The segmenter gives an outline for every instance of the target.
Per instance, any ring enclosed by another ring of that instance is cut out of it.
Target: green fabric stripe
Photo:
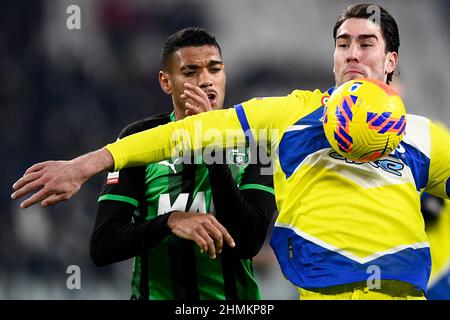
[[[175,122],[176,120],[175,111],[172,111],[170,115],[170,118],[171,122]]]
[[[107,194],[103,195],[98,198],[98,202],[106,200],[120,201],[128,203],[136,207],[138,207],[139,202],[136,200],[132,198],[125,196],[110,194]]]
[[[240,190],[251,189],[256,189],[268,192],[274,195],[274,190],[273,188],[258,184],[248,184],[240,186]]]
[[[133,269],[133,274],[131,282],[132,292],[132,297],[135,299],[144,299],[148,297],[141,297],[140,287],[141,271],[141,258],[140,256],[136,256],[135,258],[134,256]]]
[[[149,300],[166,300],[181,299],[181,297],[176,297],[172,289],[172,279],[170,274],[169,245],[169,239],[175,236],[170,235],[157,245],[149,250],[148,255],[148,284],[150,296]]]

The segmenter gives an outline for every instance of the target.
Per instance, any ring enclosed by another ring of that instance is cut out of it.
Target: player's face
[[[184,83],[188,82],[193,85],[200,87],[208,96],[212,109],[222,109],[225,96],[226,76],[224,66],[218,47],[206,45],[198,47],[185,47],[178,50],[173,54],[170,71],[167,72],[168,82],[168,90],[165,92],[172,96],[175,107],[181,110],[185,110],[185,102],[180,97],[183,93],[185,89]]]
[[[366,78],[379,80],[385,82],[387,78],[387,74],[393,72],[397,66],[398,60],[397,53],[385,52],[385,43],[379,26],[367,19],[352,18],[345,21],[337,31],[334,55],[334,67],[333,71],[335,75],[336,86],[351,80],[361,78]]]

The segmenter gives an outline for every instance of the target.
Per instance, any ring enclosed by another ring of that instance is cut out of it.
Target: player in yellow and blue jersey
[[[339,156],[330,146],[323,132],[322,117],[325,102],[334,89],[325,92],[296,90],[286,97],[254,99],[237,105],[232,109],[213,111],[127,137],[102,149],[67,162],[48,162],[35,165],[14,185],[16,198],[37,189],[41,189],[20,205],[26,207],[38,202],[46,206],[71,197],[89,177],[103,170],[116,170],[170,158],[173,151],[185,153],[193,149],[215,146],[223,147],[267,140],[272,144],[274,163],[274,187],[279,214],[273,232],[271,243],[285,276],[298,287],[302,299],[424,299],[431,266],[429,246],[420,207],[420,193],[424,191],[442,198],[450,198],[450,135],[423,116],[408,115],[406,133],[398,148],[384,159],[367,163],[356,163]],[[369,78],[389,83],[398,63],[399,36],[396,22],[388,12],[381,8],[379,22],[371,20],[373,5],[362,4],[349,7],[336,23],[333,34],[335,39],[334,70],[336,87],[352,79]],[[217,134],[226,134],[228,129],[240,132],[234,139],[218,139]],[[199,141],[195,133],[200,123],[204,132],[213,132]],[[177,132],[188,133],[189,139],[174,139]]]

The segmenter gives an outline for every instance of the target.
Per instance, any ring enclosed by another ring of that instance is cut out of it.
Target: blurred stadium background
[[[312,89],[317,88],[326,89],[333,85],[332,62],[333,46],[332,29],[339,13],[353,1],[317,0],[207,0],[95,0],[9,1],[4,2],[0,14],[0,144],[2,176],[0,184],[0,299],[130,299],[131,260],[102,268],[96,268],[90,260],[88,246],[95,217],[97,195],[104,177],[97,177],[86,184],[72,200],[44,210],[37,206],[24,210],[19,209],[19,201],[10,201],[11,185],[33,163],[51,159],[68,159],[113,141],[124,125],[146,116],[169,110],[172,101],[160,91],[157,76],[160,66],[159,51],[166,37],[181,28],[188,26],[202,26],[214,34],[221,45],[228,74],[227,106],[258,96],[284,95],[296,88]],[[450,39],[450,1],[397,0],[377,2],[393,14],[400,27],[400,84],[408,111],[435,119],[450,126]],[[266,247],[255,260],[255,268],[265,299],[297,299],[297,293],[283,278],[270,248]],[[67,7],[74,4],[81,8],[81,30],[66,29]],[[68,265],[78,265],[81,269],[81,290],[69,290],[66,286]]]

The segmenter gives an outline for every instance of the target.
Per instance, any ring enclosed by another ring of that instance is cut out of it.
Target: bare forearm
[[[76,167],[80,168],[82,177],[86,180],[95,175],[103,171],[111,171],[114,167],[114,161],[112,156],[110,152],[106,148],[102,148],[76,158],[72,160],[75,164]]]

